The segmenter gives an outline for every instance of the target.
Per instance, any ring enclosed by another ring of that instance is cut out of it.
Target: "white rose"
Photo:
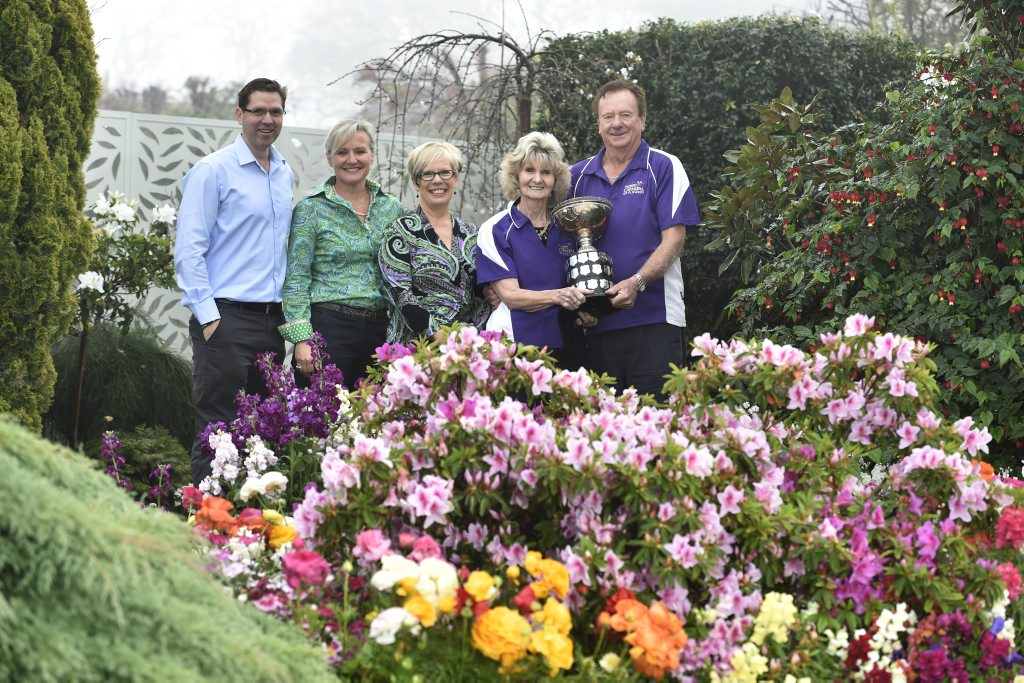
[[[94,271],[88,271],[79,275],[76,291],[80,291],[84,289],[91,289],[100,292],[104,292],[104,279],[102,275]]]
[[[408,626],[414,635],[419,633],[419,627],[417,618],[406,610],[399,607],[394,607],[382,611],[372,622],[370,626],[370,638],[381,645],[390,645],[395,642],[396,636],[403,626]]]
[[[269,471],[262,475],[258,480],[257,485],[261,494],[271,494],[283,491],[287,487],[288,479],[284,474],[276,471]]]
[[[171,206],[165,203],[165,205],[155,208],[153,214],[153,223],[161,223],[172,224],[176,218],[176,210]]]
[[[247,479],[239,491],[239,497],[241,501],[246,502],[254,495],[260,493],[259,488],[259,480],[255,479]]]
[[[419,563],[419,579],[416,587],[418,592],[436,605],[439,597],[446,596],[454,597],[458,588],[458,579],[457,572],[454,566],[438,558],[426,558]]]
[[[381,560],[382,567],[371,579],[371,586],[380,591],[389,591],[399,581],[406,578],[419,578],[419,567],[416,562],[399,555],[386,555]]]

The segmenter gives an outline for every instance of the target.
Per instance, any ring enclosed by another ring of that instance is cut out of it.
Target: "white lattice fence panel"
[[[240,131],[237,122],[108,111],[101,111],[95,125],[91,154],[85,165],[86,184],[90,204],[104,191],[116,191],[138,200],[144,223],[153,207],[169,203],[176,208],[180,203],[182,178],[191,166],[204,156],[231,143]],[[325,162],[323,149],[324,131],[286,127],[275,145],[296,173],[296,200],[307,189],[322,181],[329,170]],[[187,328],[188,311],[180,305],[179,291],[158,289],[151,292],[140,307],[146,319],[170,347],[186,356],[191,356]]]

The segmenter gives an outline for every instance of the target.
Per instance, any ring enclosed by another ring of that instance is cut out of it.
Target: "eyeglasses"
[[[277,119],[282,117],[287,112],[283,109],[247,108],[243,108],[243,111],[262,119],[268,112],[272,118]]]
[[[437,172],[431,171],[427,171],[418,173],[417,177],[422,180],[428,181],[432,181],[436,176],[445,181],[451,180],[453,178],[457,175],[456,171],[449,169],[445,169]]]

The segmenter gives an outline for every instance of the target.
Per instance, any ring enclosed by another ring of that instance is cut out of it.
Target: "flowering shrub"
[[[1024,446],[1024,364],[1024,286],[1024,196],[1018,187],[1024,148],[1024,66],[1016,51],[1004,55],[983,48],[956,55],[925,55],[916,74],[887,93],[879,115],[890,123],[847,126],[827,135],[807,133],[808,108],[796,104],[788,93],[767,107],[760,108],[762,123],[739,153],[734,153],[729,186],[722,189],[705,213],[709,224],[723,231],[719,244],[727,245],[750,287],[737,293],[730,310],[740,318],[742,333],[808,346],[816,344],[813,328],[837,325],[854,310],[876,316],[886,328],[933,342],[937,378],[945,387],[941,409],[954,418],[970,415],[993,434],[995,464],[1017,471]],[[1015,26],[1013,41],[1020,41],[1021,25],[1003,9],[998,22]]]
[[[91,327],[103,320],[114,322],[125,336],[135,320],[137,302],[154,286],[169,288],[174,286],[173,257],[168,231],[175,218],[175,210],[168,205],[153,209],[152,226],[147,230],[140,229],[135,200],[125,200],[123,195],[112,192],[101,196],[86,212],[93,220],[97,247],[88,264],[88,269],[76,278],[75,288],[78,304],[75,320],[80,338],[70,435],[71,447],[78,448],[82,398],[84,391],[86,355]]]
[[[136,302],[153,286],[168,288],[174,287],[173,256],[168,232],[175,219],[175,210],[169,205],[153,208],[150,226],[146,230],[139,225],[140,218],[135,200],[128,200],[120,193],[110,192],[100,196],[87,212],[94,222],[97,247],[88,265],[88,270],[78,276],[75,288],[79,301],[78,322],[86,326],[102,319],[114,321],[126,332],[134,320]]]
[[[208,435],[215,447],[233,451],[229,495],[239,495],[236,483],[277,470],[289,479],[268,507],[289,511],[300,545],[330,565],[305,609],[332,613],[317,622],[289,607],[281,612],[316,632],[342,668],[384,661],[373,648],[394,645],[404,657],[420,642],[455,638],[459,588],[495,613],[458,636],[513,678],[519,663],[577,675],[625,675],[615,657],[633,662],[627,669],[653,678],[667,673],[699,679],[893,680],[908,672],[964,671],[966,676],[1004,678],[1019,670],[1013,623],[1020,623],[1020,548],[1024,535],[1024,493],[981,461],[992,438],[968,416],[949,423],[932,409],[937,390],[926,343],[876,330],[876,319],[856,314],[839,331],[819,336],[814,354],[768,341],[722,343],[705,335],[695,340],[696,366],[669,379],[670,404],[661,407],[628,391],[617,397],[586,372],[557,370],[542,353],[469,328],[449,330],[441,343],[380,348],[381,367],[316,429],[295,431],[295,413],[266,429],[243,402],[243,418]],[[535,614],[552,593],[572,616],[573,663],[567,668],[562,641],[533,642],[544,623]],[[278,604],[302,603],[303,597],[285,590],[287,569],[272,560],[244,576],[246,595],[275,592]],[[349,590],[383,591],[383,609],[353,615]],[[284,377],[277,386],[279,406],[308,405]],[[513,600],[507,570],[525,568]],[[434,583],[420,588],[426,557],[450,564],[426,563]],[[625,650],[608,650],[618,637]]]

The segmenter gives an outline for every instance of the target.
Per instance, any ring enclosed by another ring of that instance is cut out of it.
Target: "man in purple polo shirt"
[[[614,377],[619,391],[631,386],[664,400],[662,389],[670,363],[684,363],[685,317],[681,260],[687,230],[700,223],[696,199],[680,160],[672,154],[651,148],[642,138],[647,112],[644,90],[632,82],[616,80],[602,86],[593,100],[599,132],[605,145],[598,154],[573,165],[569,196],[597,196],[611,200],[613,207],[604,236],[596,246],[610,255],[616,283],[606,291],[617,312],[602,318],[587,334],[587,367]]]

